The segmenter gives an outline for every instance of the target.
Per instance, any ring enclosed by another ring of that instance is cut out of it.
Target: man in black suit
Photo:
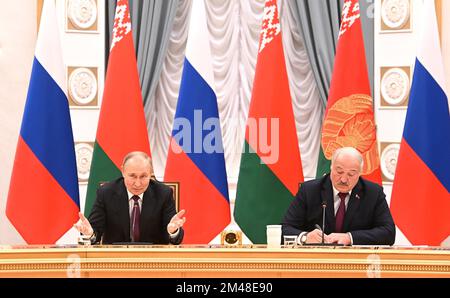
[[[323,206],[326,205],[325,217],[324,242],[330,244],[334,243],[346,245],[392,245],[395,241],[395,226],[382,187],[359,177],[363,167],[363,158],[357,150],[351,147],[344,147],[336,150],[332,156],[331,173],[321,178],[306,182],[302,184],[294,200],[286,212],[282,225],[283,235],[298,235],[299,243],[320,243],[322,239],[322,227]],[[345,208],[340,204],[345,202]]]
[[[124,159],[122,166],[122,177],[102,185],[97,191],[97,196],[88,221],[80,211],[80,220],[74,225],[77,230],[84,235],[91,237],[91,242],[107,244],[123,242],[143,242],[155,244],[177,244],[181,243],[184,233],[182,226],[186,220],[184,216],[185,211],[181,210],[177,215],[171,187],[151,179],[153,174],[151,158],[145,152],[131,152]]]

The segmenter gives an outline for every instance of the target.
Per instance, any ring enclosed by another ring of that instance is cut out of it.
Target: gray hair
[[[138,156],[139,157],[143,158],[144,160],[148,162],[151,168],[152,169],[153,169],[152,160],[150,156],[146,153],[141,151],[134,151],[129,153],[124,157],[122,165],[122,168],[124,168],[127,162],[131,159]]]
[[[353,157],[358,160],[358,161],[360,165],[360,172],[362,172],[363,167],[364,163],[363,158],[360,152],[356,149],[352,147],[343,147],[335,150],[332,156],[331,166],[334,162],[340,155],[347,155]]]

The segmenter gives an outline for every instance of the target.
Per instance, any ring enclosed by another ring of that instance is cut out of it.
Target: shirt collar
[[[335,201],[339,199],[338,194],[339,193],[341,193],[333,186],[332,185],[333,191],[333,197],[334,201]],[[352,190],[350,190],[348,194],[349,194],[349,198],[351,196]]]
[[[135,195],[133,194],[127,190],[128,198],[128,200],[132,200],[130,199]],[[139,194],[138,196],[140,199],[141,201],[143,198],[143,193]]]

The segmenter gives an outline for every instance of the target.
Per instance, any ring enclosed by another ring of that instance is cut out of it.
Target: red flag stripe
[[[408,238],[411,243],[415,245],[432,245],[439,246],[442,241],[448,236],[450,229],[450,222],[448,218],[448,211],[450,207],[449,193],[433,172],[429,168],[403,138],[401,145],[401,149],[398,160],[398,164],[402,166],[401,170],[401,174],[396,173],[395,180],[395,186],[406,186],[404,187],[393,187],[392,196],[390,207],[394,216],[396,224]],[[411,183],[411,181],[419,182],[421,183]]]
[[[263,21],[261,40],[267,40],[260,43],[260,49],[255,74],[246,132],[246,139],[252,148],[294,196],[297,192],[299,184],[304,180],[291,97],[282,42],[281,32],[264,34],[265,30],[269,31],[279,22],[276,1],[266,1],[266,9],[273,9],[275,13],[267,15],[274,18]],[[250,122],[255,121],[256,126]]]
[[[367,179],[382,185],[376,130],[373,109],[373,103],[368,76],[360,17],[358,0],[345,1],[342,14],[342,20],[336,53],[328,101],[322,131],[322,147],[325,157],[330,160],[334,151],[338,148],[350,146],[356,148],[363,156],[364,161],[363,176]]]
[[[118,29],[114,31],[113,40],[117,40],[111,49],[105,82],[105,86],[101,111],[96,137],[98,142],[108,156],[119,169],[124,156],[131,151],[143,151],[150,155],[150,148],[142,98],[131,30],[124,35],[119,35],[121,31]],[[126,9],[123,14],[129,16],[128,1],[122,0],[116,5],[121,6],[126,5]],[[116,17],[114,28],[123,26],[119,16]],[[123,19],[129,21],[129,17]]]
[[[11,183],[8,196],[18,198],[14,200],[8,200],[6,210],[6,214],[9,219],[14,222],[15,227],[28,244],[45,244],[54,243],[68,231],[76,221],[78,217],[79,208],[61,186],[38,159],[21,137],[19,137],[17,148],[15,161],[11,181],[26,181],[26,187],[21,183]]]

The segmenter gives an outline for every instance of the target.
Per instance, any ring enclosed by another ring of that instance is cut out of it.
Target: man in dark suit
[[[181,210],[177,215],[171,187],[151,179],[153,174],[151,158],[143,152],[131,152],[124,159],[122,166],[122,177],[102,185],[97,191],[97,196],[88,221],[80,211],[80,219],[74,226],[81,233],[92,238],[91,242],[107,244],[123,242],[143,242],[155,244],[180,244],[184,234],[182,227],[185,221],[184,215],[185,211]]]
[[[382,187],[359,177],[363,167],[363,158],[357,150],[351,147],[345,147],[336,150],[332,156],[331,173],[321,178],[306,182],[302,184],[294,200],[286,212],[282,225],[283,235],[299,235],[299,243],[320,243],[322,239],[322,227],[323,206],[326,205],[325,217],[324,242],[330,244],[334,243],[348,245],[392,245],[395,241],[395,226]]]

